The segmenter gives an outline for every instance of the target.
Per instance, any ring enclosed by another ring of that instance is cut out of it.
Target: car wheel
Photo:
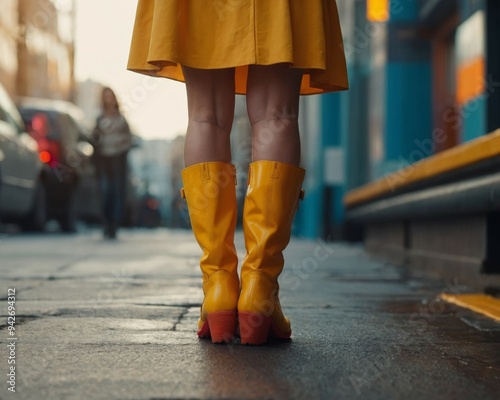
[[[35,191],[35,196],[33,206],[31,211],[29,215],[25,221],[22,225],[23,230],[27,231],[40,232],[45,231],[45,226],[47,219],[47,206],[46,191],[45,187],[40,180],[37,184]]]

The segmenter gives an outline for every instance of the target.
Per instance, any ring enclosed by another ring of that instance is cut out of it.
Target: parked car
[[[3,87],[0,84],[0,217],[2,221],[20,223],[25,230],[43,230],[45,225],[47,215],[45,181],[47,177],[40,160],[36,141],[27,133],[22,119],[15,105]]]
[[[93,149],[81,123],[82,117],[81,109],[70,103],[60,101],[26,98],[21,98],[18,103],[20,112],[29,133],[36,141],[38,145],[39,156],[44,165],[47,177],[46,183],[48,217],[58,221],[62,230],[68,232],[75,231],[77,218],[96,220],[100,217],[100,206],[95,167],[91,159]]]

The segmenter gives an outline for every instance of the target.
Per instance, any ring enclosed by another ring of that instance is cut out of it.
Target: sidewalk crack
[[[173,327],[172,326],[172,331],[176,331],[177,327],[181,322],[182,320],[188,312],[189,310],[189,308],[187,307],[183,309],[183,310],[178,317],[177,321],[175,321]]]

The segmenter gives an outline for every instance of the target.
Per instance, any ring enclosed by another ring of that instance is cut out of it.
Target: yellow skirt
[[[348,82],[343,42],[335,0],[139,0],[128,63],[129,70],[149,75],[184,81],[181,65],[203,69],[215,69],[235,67],[236,93],[245,94],[248,69],[248,65],[269,65],[279,63],[289,63],[291,67],[305,69],[300,94],[314,94],[344,90],[348,88]]]

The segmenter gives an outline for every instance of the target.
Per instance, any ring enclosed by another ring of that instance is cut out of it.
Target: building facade
[[[16,81],[18,64],[17,53],[17,47],[19,31],[18,16],[18,0],[4,0],[2,4],[2,11],[0,15],[0,81],[6,89],[11,95],[14,95],[16,90]]]
[[[490,133],[500,126],[500,54],[496,48],[500,42],[500,2],[493,0],[337,0],[344,38],[350,84],[350,91],[302,99],[302,126],[304,150],[303,163],[308,170],[305,186],[307,194],[296,220],[295,233],[309,237],[341,238],[347,235],[343,228],[344,209],[342,199],[346,191],[389,174],[435,153]]]
[[[60,0],[56,1],[46,0],[3,0],[2,5],[2,12],[0,16],[0,72],[0,81],[12,96],[26,96],[52,99],[69,100],[74,100],[74,20],[74,0]]]

